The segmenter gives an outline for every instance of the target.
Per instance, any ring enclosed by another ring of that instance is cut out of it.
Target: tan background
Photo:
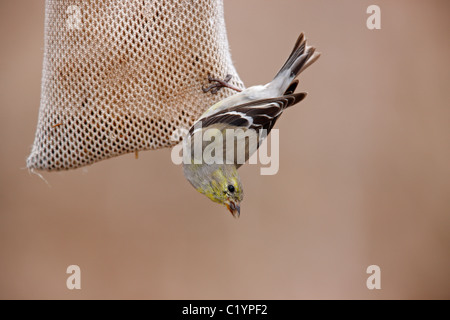
[[[246,192],[240,220],[234,220],[226,210],[197,193],[184,179],[181,168],[170,163],[170,150],[144,152],[137,161],[131,154],[71,172],[44,174],[51,187],[23,168],[34,137],[38,113],[43,46],[44,1],[1,0],[0,5],[1,105],[0,116],[0,298],[161,298],[215,299],[222,298],[252,299],[353,298],[450,298],[450,70],[448,60],[450,54],[448,1],[355,1],[351,0],[293,1],[225,0],[225,14],[234,63],[247,86],[269,81],[284,61],[300,31],[305,31],[311,43],[317,46],[324,56],[302,75],[301,89],[309,92],[308,98],[285,115],[278,123],[281,139],[280,172],[274,176],[260,176],[258,166],[246,166],[240,169]],[[376,3],[382,8],[382,30],[372,32],[366,28],[366,7]],[[82,272],[82,291],[69,291],[66,287],[66,267],[72,264],[80,265]],[[380,265],[382,272],[382,291],[369,291],[366,287],[366,267],[372,264]]]

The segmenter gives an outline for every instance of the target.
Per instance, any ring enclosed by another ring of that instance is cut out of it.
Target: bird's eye
[[[230,193],[234,193],[235,191],[235,187],[232,185],[228,185],[228,190]]]

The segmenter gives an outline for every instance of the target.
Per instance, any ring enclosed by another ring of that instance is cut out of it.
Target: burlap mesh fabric
[[[85,1],[63,0],[46,0],[45,40],[41,100],[37,130],[31,153],[27,161],[27,166],[32,169],[51,170],[71,169],[130,152],[168,147],[177,143],[170,138],[177,128],[188,128],[204,110],[217,101],[233,93],[230,89],[222,89],[218,94],[204,93],[201,87],[208,85],[208,75],[222,78],[229,74],[233,75],[231,84],[243,88],[242,84],[231,62],[223,15],[223,2],[218,0],[101,0]]]

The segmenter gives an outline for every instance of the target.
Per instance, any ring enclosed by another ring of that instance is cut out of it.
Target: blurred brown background
[[[284,61],[301,30],[324,55],[301,76],[301,89],[309,92],[308,98],[285,115],[276,125],[280,130],[280,172],[274,176],[260,176],[258,166],[245,166],[240,170],[246,193],[240,220],[234,220],[226,210],[197,193],[184,179],[181,168],[172,164],[169,149],[141,153],[137,161],[132,154],[101,162],[87,168],[63,173],[43,173],[51,187],[23,168],[34,138],[38,114],[43,47],[44,1],[1,0],[0,5],[1,47],[0,172],[0,298],[49,298],[244,299],[363,298],[450,298],[450,76],[449,1],[360,1],[344,0],[298,1],[225,0],[225,15],[232,54],[237,70],[247,86],[269,82]],[[73,264],[80,265],[82,273],[82,290],[69,291],[66,287],[66,267]],[[372,4],[380,5],[382,12],[382,30],[366,29],[366,8]],[[366,289],[366,268],[373,263],[382,267],[381,290]]]

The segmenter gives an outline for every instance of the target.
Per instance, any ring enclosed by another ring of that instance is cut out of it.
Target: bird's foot
[[[228,83],[232,79],[232,75],[228,74],[227,75],[224,80],[215,78],[208,76],[208,81],[213,84],[205,88],[204,86],[202,89],[204,93],[211,91],[212,94],[216,94],[220,89],[224,87],[229,88],[238,92],[239,92],[243,91],[239,88]]]

